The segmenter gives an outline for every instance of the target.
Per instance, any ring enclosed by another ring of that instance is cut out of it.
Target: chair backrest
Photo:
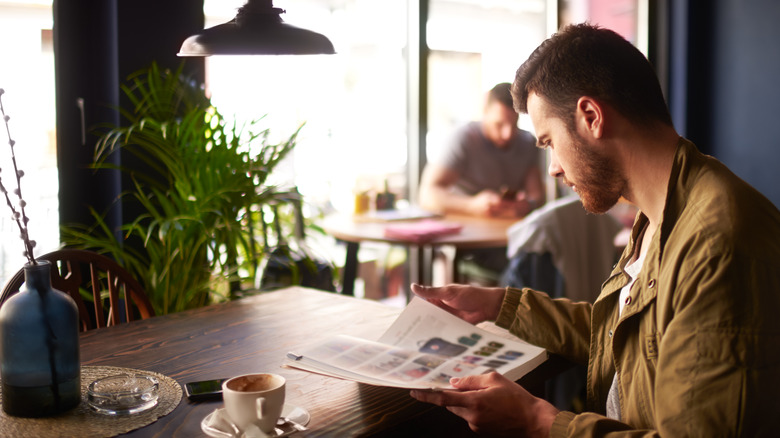
[[[516,263],[520,258],[532,265],[532,269],[546,268],[543,258],[526,256],[530,254],[543,255],[549,253],[550,257],[546,265],[551,261],[563,279],[562,295],[575,301],[585,301],[594,302],[599,295],[603,281],[608,277],[617,256],[614,240],[615,236],[621,229],[621,224],[609,214],[599,215],[590,214],[585,211],[577,194],[550,202],[508,229],[508,254],[510,258],[510,267],[518,273],[523,273],[522,267]],[[533,284],[524,284],[523,287],[538,288]],[[549,275],[546,272],[536,276]],[[554,291],[547,291],[552,297]]]
[[[140,318],[144,319],[154,316],[154,310],[141,285],[124,269],[113,260],[103,255],[90,251],[74,249],[62,249],[38,257],[39,260],[46,260],[52,263],[51,275],[52,287],[67,293],[73,298],[79,308],[80,330],[84,331],[95,328],[110,326]],[[18,292],[24,282],[24,272],[22,268],[7,283],[0,296],[0,306],[12,295]],[[93,298],[88,311],[88,302],[83,299],[81,290],[85,290]]]
[[[272,290],[296,284],[322,290],[335,291],[332,265],[316,255],[305,242],[305,228],[302,197],[297,188],[293,187],[284,197],[281,203],[292,205],[294,214],[294,227],[293,232],[294,246],[290,246],[283,235],[279,219],[278,208],[280,203],[271,203],[271,209],[273,213],[273,226],[277,242],[276,247],[271,248],[268,243],[268,226],[264,220],[262,208],[259,212],[260,216],[266,261],[256,285],[259,290]]]

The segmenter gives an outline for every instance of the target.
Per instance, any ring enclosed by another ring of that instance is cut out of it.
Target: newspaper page
[[[379,386],[389,386],[407,388],[451,388],[449,378],[480,374],[494,370],[515,381],[548,358],[545,350],[518,340],[508,339],[479,328],[420,298],[415,298],[377,342],[344,335],[332,338],[313,348],[300,354],[292,352],[288,355],[287,366]]]

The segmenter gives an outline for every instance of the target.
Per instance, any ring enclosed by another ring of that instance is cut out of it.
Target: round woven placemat
[[[76,408],[54,417],[38,418],[23,418],[10,416],[0,409],[0,437],[66,437],[95,438],[110,437],[129,432],[150,424],[174,410],[182,399],[182,387],[173,379],[156,372],[109,366],[82,366],[81,371],[81,385],[82,401]],[[149,410],[136,414],[115,416],[100,414],[90,409],[86,401],[87,386],[93,381],[99,378],[120,374],[147,374],[159,379],[159,393],[158,404]]]

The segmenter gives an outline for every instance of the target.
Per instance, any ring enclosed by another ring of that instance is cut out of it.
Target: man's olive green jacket
[[[552,436],[597,436],[606,434],[673,437],[780,436],[780,213],[773,204],[716,160],[700,153],[690,141],[680,139],[668,188],[666,203],[659,231],[655,233],[642,268],[620,317],[618,307],[619,291],[629,280],[623,269],[633,253],[636,239],[648,220],[641,212],[634,223],[631,242],[603,286],[596,303],[573,303],[565,299],[551,299],[545,294],[530,290],[508,289],[497,324],[511,330],[516,336],[580,363],[588,363],[588,413],[560,412],[553,425]],[[616,371],[618,375],[621,422],[605,418],[606,399]]]

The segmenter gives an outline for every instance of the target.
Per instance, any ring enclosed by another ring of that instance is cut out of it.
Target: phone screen
[[[215,380],[199,381],[185,383],[185,389],[188,399],[193,401],[216,400],[220,400],[222,397],[222,383],[227,379],[213,379]]]
[[[515,190],[504,189],[503,191],[502,189],[501,196],[502,200],[509,201],[513,201],[517,195],[517,191]]]

